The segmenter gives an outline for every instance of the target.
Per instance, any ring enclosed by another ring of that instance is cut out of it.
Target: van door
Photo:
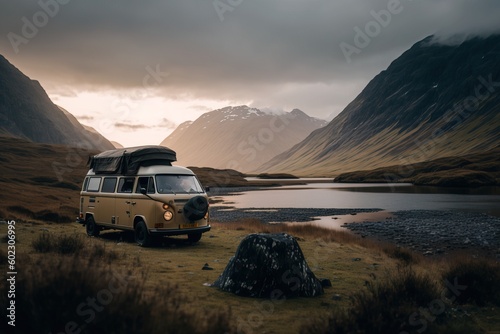
[[[96,222],[101,224],[112,225],[116,224],[115,217],[115,193],[117,182],[118,177],[104,177],[101,190],[98,201],[99,201],[99,206],[95,216]]]
[[[115,221],[117,226],[128,228],[132,228],[132,222],[131,208],[133,204],[132,201],[132,192],[134,188],[135,177],[122,177],[119,179],[118,186],[116,195],[115,208]]]
[[[134,196],[134,204],[131,209],[132,211],[132,217],[139,216],[144,217],[146,224],[151,228],[155,227],[156,217],[156,205],[155,201],[140,193],[142,188],[146,189],[147,194],[155,194],[154,180],[152,176],[144,176],[142,177],[138,177],[138,180]]]

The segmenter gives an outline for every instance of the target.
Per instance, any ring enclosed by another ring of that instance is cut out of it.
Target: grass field
[[[348,234],[314,228],[269,226],[253,221],[228,224],[213,223],[213,230],[205,234],[199,243],[191,244],[179,237],[167,239],[151,248],[140,248],[123,232],[104,231],[99,238],[87,237],[82,226],[74,223],[67,224],[47,223],[17,223],[16,228],[18,277],[36,269],[34,275],[38,277],[44,269],[51,275],[59,270],[64,277],[56,286],[44,287],[44,291],[55,290],[45,297],[58,299],[57,291],[64,290],[73,291],[74,296],[64,295],[61,300],[76,299],[71,305],[77,305],[86,300],[88,294],[99,294],[98,287],[83,295],[64,286],[77,279],[80,274],[72,272],[65,274],[70,263],[80,263],[85,272],[90,272],[85,267],[90,260],[92,270],[103,267],[106,273],[115,272],[136,283],[142,297],[155,296],[161,300],[171,298],[183,300],[175,309],[183,314],[195,314],[199,321],[214,322],[221,316],[233,332],[248,333],[299,333],[302,327],[311,323],[322,323],[332,315],[344,312],[352,307],[358,293],[367,292],[369,287],[396,276],[401,268],[411,268],[416,273],[428,275],[435,286],[443,290],[446,286],[440,280],[440,275],[453,262],[462,261],[461,257],[431,260],[401,249],[352,236]],[[250,299],[223,292],[210,286],[222,272],[242,239],[251,232],[277,232],[278,230],[287,232],[297,237],[307,262],[317,277],[331,279],[332,287],[325,289],[325,294],[319,297],[278,300]],[[498,306],[489,303],[478,306],[472,303],[461,306],[452,303],[446,306],[446,316],[453,316],[472,328],[481,328],[493,334],[500,325]],[[78,323],[85,323],[86,318],[78,315],[77,306],[64,306],[69,309],[68,317]],[[46,248],[40,247],[40,243],[45,244],[44,238],[52,240],[56,246]],[[109,304],[115,308],[122,308],[122,298],[115,297],[116,304]],[[7,235],[7,227],[4,223],[0,228],[0,235]],[[3,237],[2,250],[6,249],[6,238]],[[8,271],[4,260],[0,270]],[[214,270],[202,270],[206,263]],[[112,278],[103,276],[104,283]],[[170,295],[162,289],[176,292]],[[412,312],[408,312],[404,317],[410,317]],[[51,311],[46,309],[48,317]],[[132,310],[141,306],[137,304]]]
[[[1,176],[0,181],[0,219],[16,221],[16,293],[18,332],[63,332],[104,333],[110,332],[161,333],[321,333],[333,332],[385,333],[395,328],[411,332],[442,333],[500,332],[499,296],[491,288],[500,286],[500,271],[497,263],[471,258],[466,254],[453,254],[445,258],[425,258],[410,251],[356,236],[346,232],[333,231],[305,225],[267,225],[253,219],[223,224],[212,221],[212,230],[204,235],[199,243],[188,243],[182,237],[166,239],[150,248],[139,248],[128,234],[115,231],[104,231],[99,238],[87,237],[83,226],[72,222],[77,214],[80,183],[87,170],[86,160],[92,152],[56,146],[35,144],[16,139],[0,137]],[[283,232],[295,236],[311,269],[318,278],[331,280],[332,285],[321,297],[284,300],[250,299],[223,292],[210,286],[222,272],[242,239],[250,233],[278,233]],[[444,278],[464,277],[469,295],[483,298],[453,301]],[[9,272],[7,257],[8,225],[0,223],[0,271]],[[0,308],[7,309],[7,280],[1,280]],[[4,318],[0,325],[0,332],[12,332]],[[442,290],[448,298],[442,303]],[[212,270],[202,270],[206,263]],[[429,315],[421,311],[436,311]]]

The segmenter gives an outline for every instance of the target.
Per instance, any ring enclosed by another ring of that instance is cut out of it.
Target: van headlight
[[[170,221],[173,217],[173,213],[170,211],[165,211],[163,215],[163,217],[166,221]]]

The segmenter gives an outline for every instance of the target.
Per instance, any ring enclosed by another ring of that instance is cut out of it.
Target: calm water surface
[[[285,208],[289,207],[298,208],[379,208],[387,211],[410,210],[454,210],[480,212],[500,217],[500,187],[484,187],[471,189],[415,186],[411,184],[347,184],[333,183],[330,179],[320,183],[316,178],[314,183],[268,188],[237,193],[232,196],[224,196],[223,199],[238,208]]]

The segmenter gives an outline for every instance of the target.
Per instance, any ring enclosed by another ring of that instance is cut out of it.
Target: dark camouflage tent
[[[143,146],[119,149],[111,150],[106,151],[92,157],[90,157],[89,162],[90,168],[97,174],[119,174],[132,175],[136,174],[140,166],[161,165],[171,165],[172,162],[176,161],[176,152],[166,147],[150,145],[151,146]]]
[[[241,296],[269,298],[312,297],[323,294],[323,287],[308,266],[297,242],[291,235],[283,234],[250,234],[242,240],[234,256],[229,262],[224,271],[213,285],[225,291],[231,292]]]

